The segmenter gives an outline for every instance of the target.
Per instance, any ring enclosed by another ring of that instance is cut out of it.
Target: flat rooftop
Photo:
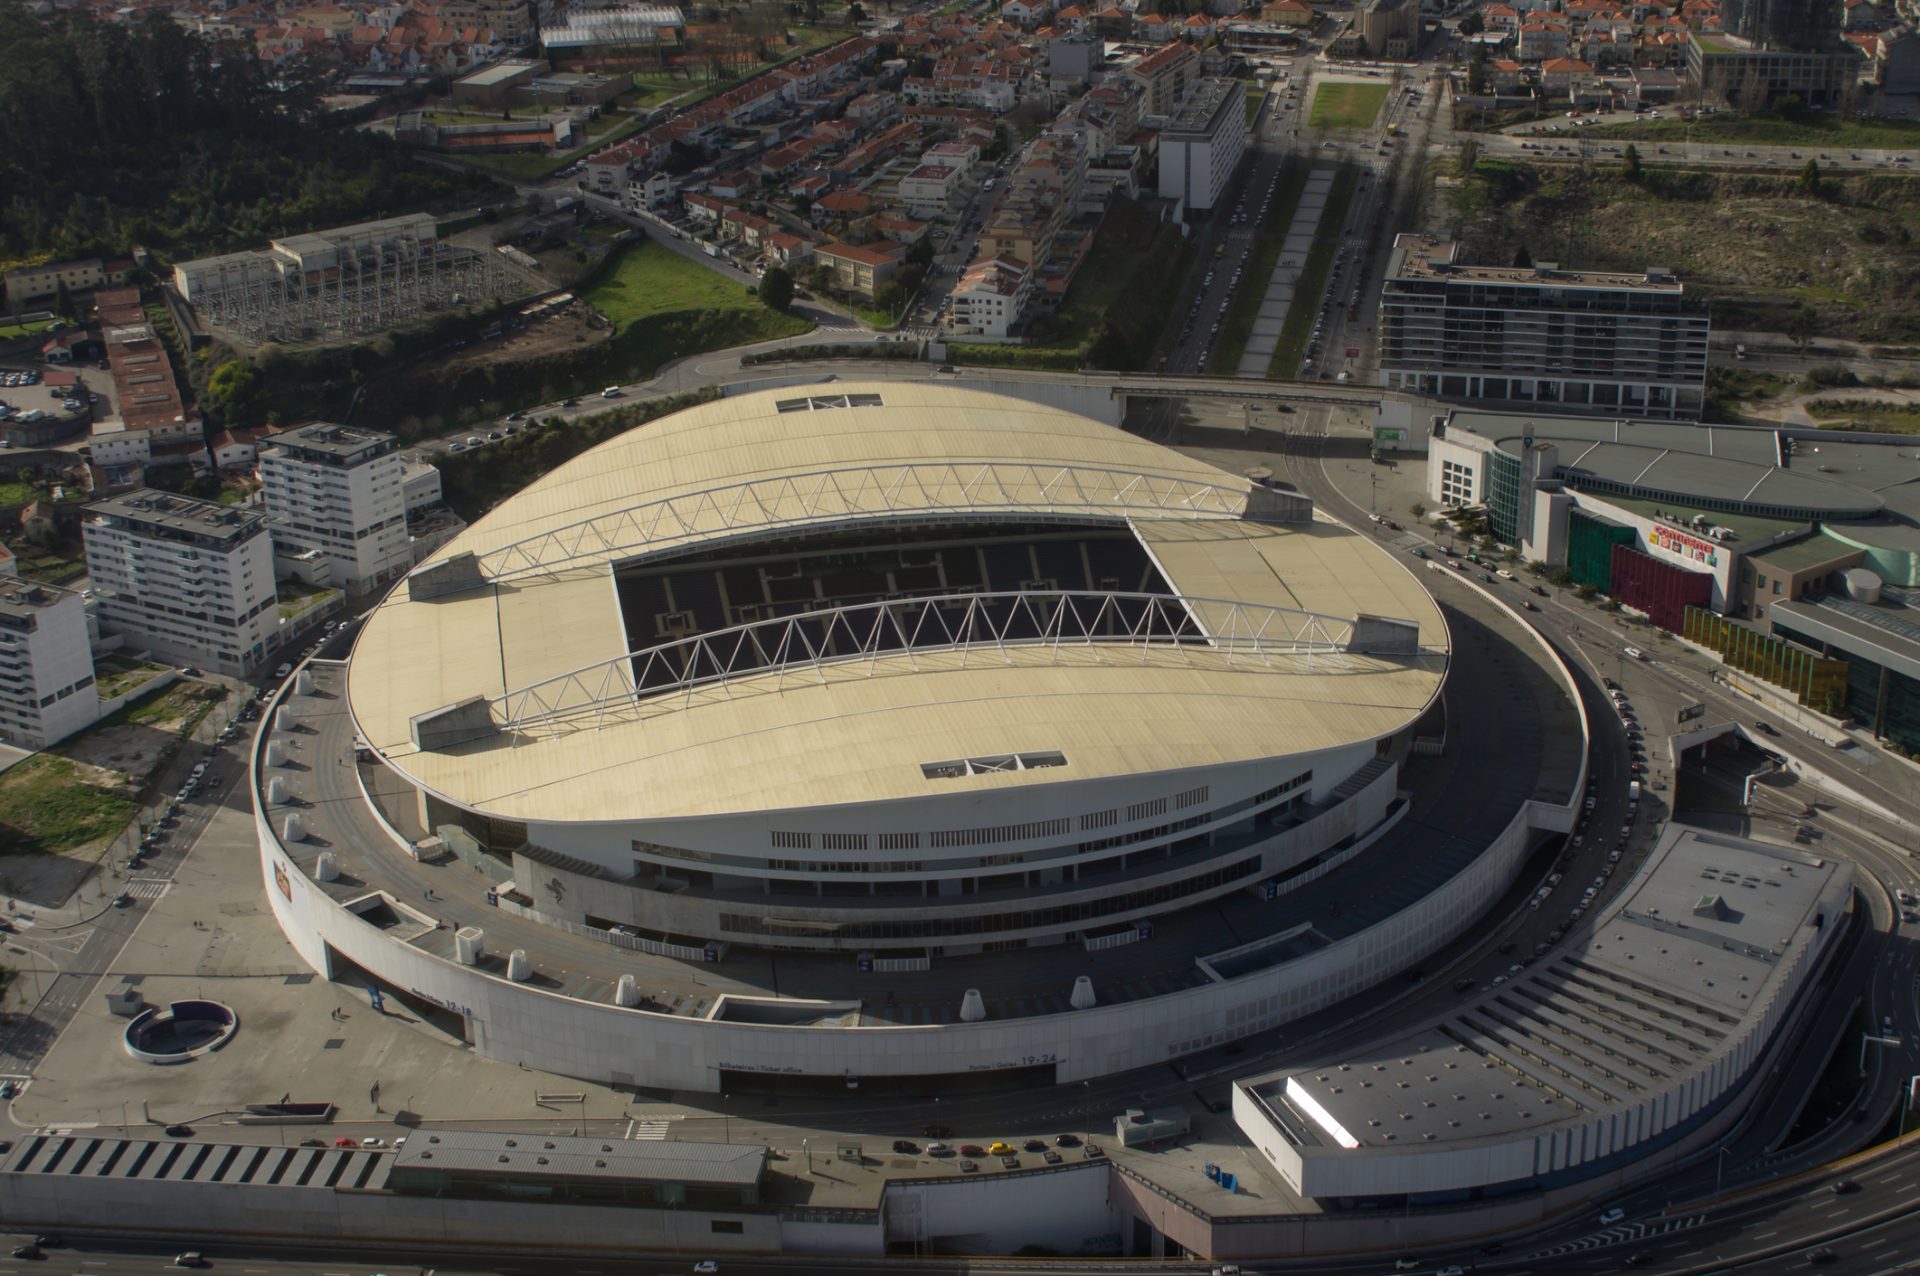
[[[1551,263],[1538,263],[1530,267],[1473,266],[1457,260],[1460,244],[1421,234],[1404,232],[1396,236],[1387,272],[1388,278],[1435,279],[1451,282],[1574,288],[1632,289],[1680,294],[1684,286],[1668,272],[1652,266],[1642,273],[1561,270]]]
[[[320,458],[345,461],[380,451],[390,450],[395,441],[394,435],[335,423],[315,422],[290,429],[261,440],[262,449],[282,449]]]
[[[84,507],[89,515],[121,521],[165,538],[186,537],[209,538],[222,542],[237,543],[262,530],[266,521],[265,516],[209,501],[151,489],[139,490],[95,502]]]
[[[78,596],[75,591],[52,585],[16,577],[0,576],[0,617],[29,621],[38,613],[66,599]]]
[[[1458,410],[1447,413],[1445,430],[1450,438],[1464,431],[1519,457],[1526,438],[1558,447],[1558,465],[1569,484],[1578,488],[1584,478],[1632,490],[1632,495],[1595,491],[1595,496],[1624,506],[1639,501],[1670,512],[1705,512],[1711,521],[1734,527],[1748,540],[1761,539],[1818,518],[1852,521],[1875,517],[1887,506],[1882,496],[1864,481],[1873,473],[1863,456],[1855,468],[1841,469],[1831,462],[1826,444],[1800,444],[1783,460],[1778,433],[1772,429],[1638,420]],[[1910,460],[1897,446],[1879,446],[1892,476],[1909,475],[1920,483],[1920,461]],[[1745,507],[1733,512],[1710,507],[1711,502]],[[1742,517],[1758,520],[1744,527],[1734,525]]]
[[[750,1187],[758,1183],[766,1171],[767,1149],[764,1145],[524,1134],[520,1132],[434,1128],[414,1135],[394,1155],[394,1169],[515,1178],[601,1179],[690,1185]]]
[[[1639,873],[1603,915],[1561,949],[1459,1012],[1361,1052],[1250,1082],[1247,1089],[1295,1136],[1304,1156],[1447,1151],[1546,1134],[1559,1123],[1584,1122],[1612,1108],[1629,1109],[1685,1077],[1712,1069],[1750,1015],[1767,1013],[1793,946],[1843,905],[1852,880],[1852,866],[1786,848],[1670,824]]]
[[[1170,115],[1161,135],[1163,140],[1171,138],[1179,141],[1180,135],[1206,137],[1214,132],[1217,119],[1226,107],[1239,81],[1223,77],[1201,79]]]

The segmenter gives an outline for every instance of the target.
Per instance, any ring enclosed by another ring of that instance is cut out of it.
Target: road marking
[[[1871,1248],[1888,1243],[1888,1238],[1882,1237],[1866,1241],[1861,1244],[1862,1249]]]
[[[1778,1234],[1777,1230],[1756,1234],[1752,1238],[1755,1242],[1765,1240]]]

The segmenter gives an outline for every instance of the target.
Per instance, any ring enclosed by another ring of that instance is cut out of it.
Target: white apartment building
[[[277,569],[318,585],[363,591],[385,584],[410,568],[403,466],[392,435],[334,424],[315,423],[284,432],[262,442],[258,463]]]
[[[1210,78],[1199,81],[1180,104],[1160,134],[1159,194],[1164,198],[1181,199],[1189,212],[1207,212],[1214,208],[1233,176],[1245,148],[1244,87],[1238,79]]]
[[[24,748],[46,747],[93,723],[100,714],[91,655],[84,599],[77,592],[22,579],[0,578],[0,742]]]
[[[131,650],[146,650],[162,660],[205,667],[221,673],[247,677],[266,657],[277,643],[278,617],[271,544],[264,515],[146,488],[89,505],[82,534],[102,632],[121,635]]]
[[[1001,256],[974,261],[951,293],[951,328],[956,335],[978,335],[997,338],[1007,337],[1018,323],[1032,296],[1032,273],[1026,263],[1013,258]]]

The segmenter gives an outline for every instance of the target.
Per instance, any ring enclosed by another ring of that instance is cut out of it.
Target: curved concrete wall
[[[289,940],[308,964],[330,978],[329,947],[391,984],[464,1016],[474,1048],[484,1054],[562,1075],[707,1091],[719,1089],[721,1070],[823,1076],[933,1075],[1051,1065],[1062,1083],[1147,1066],[1314,1013],[1381,982],[1449,943],[1473,925],[1510,884],[1530,850],[1535,829],[1568,827],[1584,786],[1585,762],[1567,806],[1527,803],[1475,863],[1413,907],[1375,927],[1277,967],[1170,995],[1063,1014],[967,1024],[815,1028],[716,1022],[581,1001],[486,974],[394,940],[333,900],[289,858],[270,822],[255,812],[268,903]],[[1368,830],[1388,813],[1399,769],[1390,768],[1349,801]],[[1546,642],[1534,634],[1574,696],[1584,737],[1588,720],[1571,677]],[[262,739],[256,739],[251,760],[253,793],[259,794]]]

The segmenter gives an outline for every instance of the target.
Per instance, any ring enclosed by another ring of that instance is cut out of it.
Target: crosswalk
[[[661,1141],[667,1139],[674,1122],[683,1119],[683,1114],[669,1114],[635,1119],[630,1129],[629,1138],[635,1140]]]
[[[1656,1219],[1613,1226],[1566,1243],[1532,1253],[1526,1256],[1528,1261],[1549,1258],[1684,1230],[1697,1226],[1705,1220],[1704,1213],[1664,1219]]]
[[[171,879],[130,879],[125,886],[125,893],[135,898],[148,899],[156,899],[164,895],[171,884]]]

